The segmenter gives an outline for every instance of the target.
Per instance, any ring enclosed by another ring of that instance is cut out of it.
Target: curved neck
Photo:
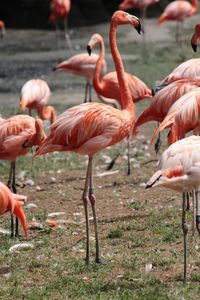
[[[116,40],[116,32],[117,24],[114,23],[112,19],[111,22],[109,35],[110,45],[111,52],[114,62],[120,88],[120,92],[122,109],[126,109],[129,110],[134,111],[134,105],[131,96],[128,86],[128,85],[125,79],[125,73],[122,61],[117,47]]]
[[[98,58],[96,66],[93,80],[93,84],[95,89],[97,93],[101,94],[103,88],[101,84],[101,77],[103,66],[103,64],[105,56],[105,48],[103,40],[102,39],[99,43],[100,51],[99,58]]]

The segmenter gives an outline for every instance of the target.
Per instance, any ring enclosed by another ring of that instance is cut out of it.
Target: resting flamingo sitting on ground
[[[46,139],[36,152],[35,155],[40,155],[55,151],[71,151],[83,155],[88,155],[89,159],[86,178],[85,185],[82,197],[85,211],[87,244],[86,242],[86,263],[90,263],[89,232],[88,203],[91,203],[95,228],[96,252],[95,262],[100,263],[100,258],[98,232],[96,210],[96,200],[93,189],[92,170],[92,165],[93,157],[97,152],[122,140],[130,134],[133,128],[135,119],[135,111],[130,92],[125,78],[124,67],[116,43],[116,33],[118,25],[131,24],[140,34],[141,26],[138,18],[122,11],[116,11],[111,18],[110,31],[110,45],[111,51],[118,77],[120,88],[122,111],[107,105],[93,102],[89,103],[85,103],[71,108],[59,116],[55,122],[51,126],[50,132]]]
[[[0,125],[0,159],[5,160],[11,160],[11,165],[10,172],[8,182],[8,187],[11,188],[13,193],[17,193],[16,185],[15,180],[15,175],[16,159],[20,156],[26,155],[31,147],[36,145],[40,145],[44,140],[46,136],[43,129],[43,125],[40,119],[35,120],[35,119],[27,115],[17,115],[8,118],[8,119],[1,120]],[[11,220],[11,236],[13,236],[13,220]],[[16,230],[15,235],[18,236],[18,220],[16,223]]]
[[[57,22],[59,19],[63,19],[64,23],[64,28],[65,38],[70,51],[72,54],[72,46],[68,29],[68,16],[70,12],[71,6],[71,0],[51,0],[50,6],[51,12],[51,14],[49,18],[50,20],[51,21],[55,23],[56,30],[57,44],[57,49],[58,47],[58,30],[59,30]]]
[[[92,100],[91,94],[92,82],[97,61],[99,56],[97,54],[93,54],[89,57],[87,53],[82,53],[75,55],[70,58],[67,60],[60,63],[55,67],[54,67],[53,71],[64,71],[68,73],[72,73],[72,74],[86,78],[85,96],[84,101],[85,102],[91,102]],[[102,63],[102,68],[100,76],[102,76],[106,73],[107,69],[107,67],[105,59],[104,59]]]
[[[23,112],[27,107],[29,110],[29,114],[31,117],[31,112],[34,108],[37,112],[39,116],[42,120],[48,120],[52,123],[54,122],[56,118],[56,114],[55,109],[51,106],[47,106],[48,101],[50,96],[50,89],[46,81],[39,79],[31,79],[24,84],[21,90],[20,103],[20,111]]]
[[[5,34],[6,33],[5,28],[5,24],[1,19],[0,21],[0,37],[3,37]]]
[[[200,233],[200,167],[200,136],[191,136],[178,141],[170,146],[162,155],[158,168],[159,169],[151,178],[147,183],[146,188],[149,188],[159,186],[163,186],[180,192],[183,194],[182,215],[182,228],[184,236],[184,281],[186,284],[187,278],[187,235],[189,228],[187,221],[186,215],[187,209],[187,200],[186,193],[190,192],[194,189],[196,193],[196,225],[199,235]]]
[[[184,19],[190,17],[198,12],[198,0],[192,0],[192,3],[189,2],[185,0],[178,0],[177,1],[173,1],[173,2],[168,4],[163,13],[160,17],[157,23],[159,25],[167,21],[177,21],[176,37],[176,41],[179,42],[180,42],[179,31],[179,24],[183,25],[182,24]]]
[[[1,182],[0,183],[0,215],[1,215],[9,211],[17,217],[20,221],[24,230],[26,240],[28,240],[28,236],[26,224],[26,219],[20,203],[26,201],[27,196],[24,196],[12,193],[6,185]]]

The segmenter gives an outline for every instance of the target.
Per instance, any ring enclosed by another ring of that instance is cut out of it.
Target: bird
[[[51,0],[50,7],[51,13],[49,19],[51,21],[55,23],[56,28],[57,44],[57,49],[58,47],[58,26],[57,22],[59,19],[63,19],[64,23],[64,32],[67,45],[71,53],[72,53],[72,46],[69,32],[68,31],[68,17],[70,12],[71,6],[71,0]]]
[[[32,146],[40,145],[46,137],[45,133],[44,133],[42,121],[40,119],[36,119],[36,121],[33,117],[26,115],[15,115],[5,119],[1,119],[0,124],[0,160],[7,160],[11,161],[11,165],[10,170],[9,177],[7,185],[12,191],[15,195],[17,192],[15,179],[16,161],[19,156],[23,156],[27,154],[29,150]],[[13,224],[13,220],[11,220],[11,236],[14,236],[13,229],[14,231]],[[18,236],[18,222],[17,220],[16,229],[15,236]]]
[[[200,87],[192,90],[181,97],[171,106],[166,116],[157,129],[154,134],[152,138],[151,143],[153,143],[159,132],[160,132],[166,128],[170,128],[170,132],[168,135],[168,144],[170,145],[180,139],[184,137],[188,132],[192,130],[196,130],[196,132],[199,132],[199,125],[200,119],[199,115],[200,105]]]
[[[181,79],[171,83],[156,93],[149,105],[149,106],[144,109],[144,110],[138,118],[135,124],[135,128],[134,131],[138,133],[138,128],[147,122],[154,121],[159,122],[159,123],[163,121],[168,112],[170,108],[180,97],[184,95],[190,91],[200,87],[200,80],[190,79]],[[155,149],[157,153],[161,145],[160,136],[155,145]]]
[[[53,68],[53,71],[62,71],[86,78],[85,95],[84,102],[88,102],[87,101],[91,102],[92,101],[91,90],[92,86],[92,82],[96,65],[98,59],[98,55],[93,53],[90,57],[87,53],[81,53],[75,55],[71,57],[67,60],[60,63]],[[106,73],[107,69],[107,65],[105,60],[103,60],[103,62],[102,71],[100,76],[102,76]]]
[[[88,164],[84,189],[82,199],[84,205],[86,224],[86,257],[85,262],[89,265],[90,259],[89,232],[88,203],[90,202],[92,208],[95,232],[96,248],[95,262],[101,263],[100,255],[96,209],[96,199],[93,188],[92,169],[93,156],[98,152],[106,148],[119,142],[129,135],[134,125],[135,117],[135,111],[130,92],[125,77],[123,64],[117,46],[116,37],[116,33],[118,25],[130,24],[140,33],[141,29],[141,25],[138,18],[123,11],[116,11],[111,17],[109,38],[111,51],[117,73],[120,86],[121,101],[122,105],[122,111],[102,103],[97,103],[93,102],[80,104],[69,109],[60,115],[55,122],[51,125],[50,132],[45,140],[35,153],[34,156],[56,151],[71,151],[83,155],[88,155]]]
[[[26,201],[27,197],[22,195],[12,193],[9,189],[4,183],[0,182],[0,215],[1,215],[9,211],[13,214],[19,219],[21,223],[25,234],[26,240],[28,240],[28,236],[26,223],[26,219],[20,203]]]
[[[0,37],[3,37],[5,35],[6,31],[5,29],[5,25],[4,21],[0,20]]]
[[[142,22],[143,30],[144,32],[144,26],[146,14],[146,9],[147,11],[148,6],[156,3],[160,1],[161,0],[123,0],[119,6],[119,9],[123,10],[132,9],[137,9],[141,10]]]
[[[147,183],[145,188],[157,187],[161,186],[175,190],[181,192],[183,196],[182,213],[182,227],[184,238],[184,283],[188,282],[187,281],[187,236],[189,228],[186,217],[187,211],[187,193],[192,191],[194,188],[196,196],[196,227],[199,234],[200,234],[200,199],[199,195],[200,189],[199,190],[200,182],[200,136],[191,136],[186,138],[179,140],[173,144],[162,154],[158,167],[158,171],[156,171]]]
[[[197,23],[195,26],[195,30],[192,36],[191,41],[191,45],[193,49],[194,52],[198,51],[197,50],[197,46],[199,42],[200,34],[200,23]]]
[[[98,95],[100,95],[100,100],[107,104],[114,104],[116,108],[121,107],[121,101],[120,88],[118,80],[116,71],[110,72],[101,77],[103,68],[103,64],[105,57],[105,47],[104,43],[103,38],[100,34],[96,33],[91,36],[87,49],[90,56],[93,48],[98,44],[100,48],[100,52],[98,60],[96,66],[93,79],[93,86]],[[152,98],[152,91],[148,88],[144,82],[137,77],[129,73],[125,72],[126,81],[127,81],[130,92],[131,92],[132,100],[135,103],[145,98]],[[128,137],[127,150],[128,157],[127,161],[128,165],[127,173],[129,176],[131,172],[130,169],[130,155],[129,151],[130,147],[129,143],[130,139]],[[108,166],[108,170],[112,168],[116,161],[116,159],[119,155],[118,153]]]
[[[178,44],[180,42],[179,29],[179,25],[183,23],[184,19],[185,19],[192,16],[197,13],[198,9],[198,0],[192,0],[191,3],[185,0],[176,0],[178,1],[174,1],[168,4],[161,16],[160,16],[158,20],[157,25],[161,25],[163,23],[167,21],[177,21],[176,36],[176,40]]]
[[[55,109],[51,106],[47,106],[48,101],[51,93],[50,94],[50,89],[46,81],[45,81],[41,79],[31,79],[26,82],[23,86],[21,90],[20,97],[20,111],[23,112],[27,107],[29,111],[29,115],[31,116],[32,112],[33,109],[37,110],[37,112],[39,116],[42,120],[48,120],[52,123],[54,122],[56,118],[56,114]]]

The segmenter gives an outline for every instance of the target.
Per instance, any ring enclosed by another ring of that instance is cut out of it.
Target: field
[[[29,223],[34,220],[41,224],[40,230],[29,230],[29,242],[33,244],[33,249],[22,250],[11,254],[8,249],[19,241],[15,239],[10,239],[9,235],[1,234],[0,251],[0,300],[17,299],[123,299],[146,300],[191,300],[200,298],[200,245],[198,236],[189,235],[189,282],[184,286],[182,281],[183,265],[183,250],[181,220],[181,195],[163,189],[145,190],[145,184],[156,169],[160,155],[167,146],[165,132],[161,151],[157,156],[149,141],[157,124],[150,123],[143,126],[139,134],[131,143],[131,176],[126,176],[126,146],[124,142],[103,151],[96,156],[94,168],[94,183],[97,200],[101,253],[103,264],[92,263],[88,266],[84,264],[85,250],[85,232],[84,211],[81,199],[83,188],[87,158],[70,153],[55,153],[32,160],[31,153],[26,157],[20,158],[17,163],[17,176],[18,192],[28,196],[28,204],[34,203],[35,207],[24,209]],[[60,36],[60,51],[56,50],[55,33],[50,31],[17,30],[7,30],[7,35],[0,42],[0,90],[1,116],[6,117],[19,112],[19,94],[21,86],[30,78],[43,78],[49,83],[52,93],[49,103],[55,106],[58,114],[73,105],[83,102],[83,92],[84,80],[71,75],[62,73],[54,74],[51,69],[58,62],[67,58],[69,54],[62,36]],[[194,55],[190,46],[190,39],[194,25],[199,18],[198,16],[186,22],[184,33],[184,44],[182,49],[175,44],[174,24],[167,24],[157,29],[153,19],[147,21],[146,38],[146,54],[143,56],[142,39],[129,27],[118,28],[118,45],[127,71],[135,74],[152,87],[182,61],[199,55]],[[108,47],[107,33],[109,24],[104,24],[99,26],[75,29],[72,33],[72,41],[76,53],[83,52],[93,32],[99,32],[105,37],[107,51]],[[46,220],[50,218],[48,214],[55,212],[65,212],[56,219],[60,226],[51,228]],[[113,169],[114,173],[105,173],[108,162],[119,150],[121,154]],[[6,182],[10,163],[1,160],[0,165],[1,181]],[[0,220],[0,227],[9,229],[10,223],[9,215],[3,215]],[[90,218],[92,258],[94,258],[94,243],[93,222]],[[148,104],[148,99],[137,104],[138,115]],[[108,69],[113,69],[111,56],[107,53]],[[20,227],[20,243],[24,241],[24,236]],[[98,99],[93,91],[93,99]],[[191,222],[191,211],[188,216]]]

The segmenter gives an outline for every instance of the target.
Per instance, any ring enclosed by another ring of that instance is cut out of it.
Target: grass
[[[17,164],[18,170],[26,170],[25,179],[32,178],[36,184],[31,187],[19,183],[18,192],[28,194],[30,202],[36,203],[38,207],[34,210],[25,210],[28,221],[34,218],[45,226],[43,231],[29,231],[30,241],[35,248],[13,254],[9,254],[9,248],[19,241],[2,235],[0,245],[0,277],[1,281],[0,298],[4,300],[19,299],[35,300],[42,299],[95,299],[168,300],[189,300],[198,299],[200,291],[199,260],[199,242],[197,238],[189,238],[190,249],[189,268],[189,283],[184,286],[182,282],[183,254],[181,222],[181,208],[179,197],[174,197],[174,193],[165,190],[148,192],[138,185],[148,179],[153,171],[153,166],[149,165],[139,168],[133,168],[131,177],[125,176],[126,166],[123,159],[119,158],[118,164],[113,168],[120,170],[118,175],[94,179],[96,188],[101,250],[102,257],[105,264],[99,265],[93,263],[87,267],[84,263],[85,235],[84,213],[79,201],[82,190],[86,158],[71,153],[50,154],[45,158],[36,158],[33,164],[30,156],[18,159]],[[150,87],[154,87],[155,82],[169,73],[183,58],[182,51],[174,46],[174,41],[169,42],[163,42],[158,45],[149,42],[147,46],[148,52],[148,59],[141,59],[141,47],[138,43],[132,44],[120,44],[120,52],[138,54],[139,60],[126,62],[126,69],[144,80]],[[50,228],[45,224],[48,212],[66,210],[68,222],[64,229]],[[145,157],[145,152],[141,148],[148,138],[144,137],[143,141],[133,141],[133,147],[138,147],[138,151],[132,150],[132,157],[141,162],[149,159]],[[10,162],[0,162],[1,180],[6,182]],[[97,154],[95,161],[95,172],[104,171],[105,167],[101,154]],[[119,150],[123,153],[123,145],[119,144],[111,149],[106,149],[102,153],[111,157]],[[8,216],[2,216],[0,223],[1,227],[9,228],[10,224]],[[184,45],[184,59],[191,58],[191,50],[188,45]],[[4,107],[1,111],[2,115],[12,114],[17,109]],[[91,250],[93,258],[95,251],[95,241],[91,238]],[[54,102],[59,113],[63,108],[63,104]],[[139,102],[138,110],[142,110],[148,102]],[[74,212],[82,213],[82,219],[75,219]],[[146,272],[146,266],[149,262],[153,267],[150,272]],[[141,133],[150,135],[152,130],[148,128]],[[56,177],[56,184],[51,183],[50,176]],[[187,31],[186,41],[190,38],[191,31]],[[36,191],[36,185],[41,186],[42,191]],[[153,157],[153,151],[148,150]],[[93,235],[93,228],[91,223],[91,230]]]

